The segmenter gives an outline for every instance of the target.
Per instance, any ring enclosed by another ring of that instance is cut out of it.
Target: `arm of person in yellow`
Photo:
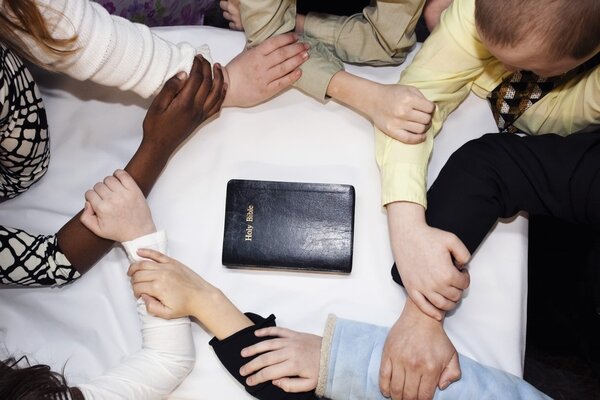
[[[462,244],[456,244],[449,235],[407,235],[406,232],[420,230],[424,232],[427,227],[424,216],[426,204],[426,181],[428,164],[433,146],[433,138],[440,130],[445,119],[468,95],[475,81],[486,73],[486,66],[494,59],[481,42],[474,23],[474,0],[457,0],[443,13],[440,25],[435,29],[413,61],[402,74],[400,84],[414,86],[429,100],[436,104],[430,129],[422,137],[422,143],[408,144],[402,142],[414,143],[416,138],[405,135],[396,135],[395,139],[376,129],[376,155],[382,178],[382,203],[388,206],[388,226],[396,228],[391,236],[393,253],[400,273],[409,295],[421,309],[435,318],[440,318],[440,314],[433,311],[433,305],[445,309],[444,292],[443,287],[448,287],[447,275],[454,275],[450,282],[461,281],[460,275],[452,274],[455,269],[451,261],[453,255],[459,264],[469,258]],[[429,247],[434,236],[439,240],[450,240],[446,254],[442,251],[435,258],[430,254],[427,259],[409,249]],[[404,202],[416,203],[414,207],[405,207],[392,210],[389,203]],[[434,277],[433,280],[422,278],[427,276]]]

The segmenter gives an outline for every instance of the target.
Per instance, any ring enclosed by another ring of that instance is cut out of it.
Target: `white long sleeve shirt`
[[[191,332],[190,318],[182,318],[167,320],[149,315],[143,302],[140,298],[137,302],[137,308],[141,323],[142,339],[142,349],[136,353],[126,358],[118,365],[110,369],[101,376],[78,386],[86,400],[156,400],[166,398],[181,382],[189,373],[193,367],[195,360],[195,350]],[[166,253],[167,242],[165,233],[161,231],[127,242],[122,243],[131,262],[140,261],[137,250],[141,248],[153,249]]]
[[[195,54],[200,53],[210,61],[210,53],[207,45],[197,49],[186,43],[175,45],[153,34],[147,26],[131,22],[123,18],[111,15],[100,5],[88,0],[38,0],[39,8],[50,29],[52,36],[56,38],[69,38],[76,35],[77,39],[69,49],[78,51],[67,55],[59,55],[46,52],[30,37],[23,38],[29,49],[42,66],[64,73],[78,80],[90,80],[103,85],[117,87],[123,90],[130,90],[146,98],[156,93],[166,81],[180,71],[190,72]]]

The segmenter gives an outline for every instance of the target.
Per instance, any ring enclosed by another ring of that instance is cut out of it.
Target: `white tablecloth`
[[[264,314],[275,313],[281,326],[321,334],[328,313],[390,326],[400,313],[405,295],[388,275],[392,261],[384,210],[380,206],[380,180],[374,156],[374,136],[371,124],[359,115],[332,101],[324,105],[295,90],[290,90],[271,101],[251,109],[223,109],[219,118],[203,126],[172,158],[149,198],[157,226],[168,231],[170,253],[227,293],[242,310]],[[221,266],[221,255],[226,183],[233,178],[354,184],[356,191],[356,209],[353,271],[350,276],[232,270]],[[139,324],[125,271],[128,265],[123,250],[116,247],[79,281],[60,289],[0,289],[0,333],[8,353],[29,355],[31,361],[47,363],[60,371],[64,365],[69,382],[76,383],[98,374],[141,346]],[[0,223],[39,233],[54,233],[83,206],[83,193],[101,178],[124,166],[140,143],[142,122],[148,102],[133,95],[55,75],[41,74],[38,79],[46,105],[51,132],[52,155],[50,168],[44,179],[20,197],[0,205]],[[471,264],[472,285],[457,311],[447,319],[446,327],[458,350],[486,364],[521,374],[524,346],[527,244],[527,221],[522,216],[509,223],[499,223],[478,251]],[[197,351],[197,366],[172,397],[178,399],[241,399],[250,398],[226,372],[207,343],[210,337],[200,326],[193,327]],[[450,153],[467,140],[496,130],[486,101],[471,96],[451,117],[437,140],[431,165],[430,182]],[[196,44],[209,43],[214,60],[225,63],[242,49],[244,41],[241,33],[203,27],[158,29],[168,39]],[[351,72],[382,82],[396,82],[401,68],[350,67]]]

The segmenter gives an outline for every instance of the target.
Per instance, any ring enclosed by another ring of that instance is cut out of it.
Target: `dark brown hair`
[[[592,55],[600,46],[600,0],[475,0],[475,19],[478,30],[485,39],[496,45],[507,46],[519,44],[526,36],[536,39],[548,54],[558,58],[568,57],[579,59]]]
[[[11,358],[0,362],[0,399],[21,400],[36,400],[40,399],[57,400],[69,400],[71,393],[63,375],[52,371],[48,365],[30,365],[25,356],[18,360]],[[27,364],[24,368],[19,367],[20,362]]]
[[[0,7],[0,40],[16,52],[32,61],[36,62],[36,57],[30,52],[22,39],[23,35],[29,35],[44,51],[55,54],[70,54],[77,51],[70,48],[77,39],[76,35],[66,38],[56,38],[52,36],[47,23],[34,0],[2,0]],[[62,14],[49,8],[48,11],[55,13],[58,19],[65,18]]]

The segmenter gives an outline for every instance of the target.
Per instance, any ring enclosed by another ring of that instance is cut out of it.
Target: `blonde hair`
[[[517,44],[527,36],[536,38],[548,53],[558,58],[567,57],[578,59],[588,56],[597,51],[600,45],[600,0],[475,0],[475,18],[478,30],[489,41],[498,45],[509,46]]]
[[[22,37],[26,35],[32,38],[42,50],[48,53],[58,55],[64,55],[71,54],[77,50],[71,48],[77,39],[77,34],[67,38],[56,38],[52,36],[48,24],[34,0],[2,0],[0,7],[0,40],[7,46],[17,53],[33,62],[37,62],[37,58],[31,52]],[[61,18],[65,18],[59,12],[55,11]]]

